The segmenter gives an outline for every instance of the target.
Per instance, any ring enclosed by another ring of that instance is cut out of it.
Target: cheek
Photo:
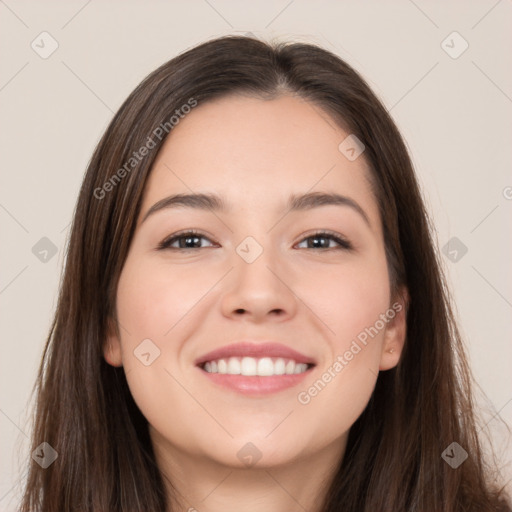
[[[329,345],[328,357],[322,360],[314,379],[309,381],[299,397],[299,401],[305,408],[315,412],[320,424],[324,425],[326,437],[335,436],[338,432],[348,430],[365,408],[372,394],[378,375],[382,341],[386,324],[381,319],[389,307],[389,287],[386,260],[374,256],[366,261],[362,260],[356,265],[334,268],[331,272],[316,274],[314,283],[310,283],[311,307],[330,329],[324,326]]]
[[[162,343],[172,337],[172,331],[193,309],[212,285],[212,280],[198,272],[178,267],[171,269],[169,265],[158,262],[134,264],[127,262],[118,286],[118,314],[121,322],[132,335],[126,338],[129,344],[138,343],[145,338],[155,339]]]
[[[183,328],[189,329],[188,324],[191,310],[212,285],[208,280],[197,273],[185,272],[181,269],[170,271],[168,266],[156,263],[149,264],[141,261],[127,260],[119,282],[117,296],[117,306],[119,321],[126,328],[121,330],[121,340],[124,370],[131,394],[135,402],[150,424],[156,426],[170,437],[187,438],[187,431],[190,427],[186,421],[176,421],[174,410],[182,416],[199,417],[202,413],[197,405],[180,385],[182,378],[176,371],[176,362],[187,337],[183,335]],[[147,343],[148,338],[155,345],[147,345],[143,352],[139,349],[141,342]],[[144,364],[144,358],[140,355],[149,352],[149,364]]]
[[[121,326],[121,346],[123,363],[134,397],[139,396],[146,389],[162,389],[162,383],[157,381],[157,373],[160,381],[167,380],[168,376],[163,373],[165,369],[171,370],[173,362],[177,360],[182,345],[185,341],[175,335],[188,323],[190,312],[211,285],[203,280],[197,275],[184,275],[175,270],[170,271],[168,266],[153,262],[149,263],[134,258],[127,260],[119,281],[117,293],[117,313]]]
[[[372,258],[361,259],[351,265],[341,266],[332,266],[327,270],[309,274],[308,278],[303,282],[302,293],[307,299],[307,304],[322,321],[324,325],[323,330],[331,341],[332,346],[338,353],[346,351],[351,341],[367,328],[374,325],[389,308],[389,287],[387,270],[385,258],[377,258],[374,254]]]

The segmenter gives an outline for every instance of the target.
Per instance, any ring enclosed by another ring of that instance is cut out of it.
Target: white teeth
[[[227,364],[225,360],[222,359],[217,362],[218,366],[218,373],[222,374],[226,374],[227,372]]]
[[[292,360],[290,360],[286,365],[286,370],[285,368],[286,374],[293,374],[294,372],[295,366],[295,362]]]
[[[278,358],[274,363],[274,374],[278,375],[282,375],[285,374],[285,360],[281,358]]]
[[[249,357],[244,357],[241,361],[241,374],[245,376],[253,376],[257,374],[257,362],[255,358]]]
[[[260,359],[259,360],[257,364],[257,375],[262,376],[270,376],[274,374],[274,363],[273,363],[271,358],[267,357]]]
[[[227,373],[233,375],[242,373],[241,372],[241,367],[240,360],[234,357],[232,357],[228,360],[227,369]]]
[[[295,374],[302,373],[307,367],[307,365],[301,364],[296,364],[294,372]],[[305,366],[306,368],[304,368]]]
[[[260,358],[246,357],[240,358],[231,356],[228,360],[224,359],[206,362],[203,367],[206,372],[213,373],[236,375],[253,376],[258,376],[289,375],[303,373],[308,369],[308,365],[304,363],[297,363],[293,360],[286,360],[282,358],[274,358],[266,357]]]

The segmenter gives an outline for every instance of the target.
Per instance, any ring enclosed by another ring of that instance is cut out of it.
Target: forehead
[[[174,127],[157,156],[146,187],[142,211],[170,193],[214,192],[226,198],[230,204],[256,208],[273,204],[279,206],[292,194],[327,190],[357,197],[358,202],[365,203],[369,216],[377,214],[370,186],[370,170],[363,156],[351,161],[338,147],[350,134],[336,124],[330,116],[319,107],[296,96],[284,96],[271,100],[235,95],[198,105]]]

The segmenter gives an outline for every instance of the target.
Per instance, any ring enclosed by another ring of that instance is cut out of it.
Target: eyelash
[[[157,250],[186,251],[193,251],[206,248],[207,247],[185,248],[170,247],[171,244],[178,240],[192,236],[206,239],[212,241],[202,233],[195,230],[188,230],[188,231],[177,233],[159,243]],[[323,251],[330,250],[347,250],[349,251],[354,250],[352,244],[347,240],[336,233],[328,230],[324,230],[322,231],[318,231],[303,238],[299,243],[300,243],[311,238],[325,238],[334,241],[339,244],[339,247],[329,248],[319,248]],[[314,248],[306,248],[310,250],[314,250]]]

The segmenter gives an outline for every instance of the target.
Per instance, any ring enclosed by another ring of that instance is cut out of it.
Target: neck
[[[169,498],[169,512],[224,512],[228,510],[236,510],[240,512],[253,512],[264,510],[270,512],[320,512],[327,490],[333,479],[346,446],[347,434],[313,454],[295,459],[289,463],[276,466],[242,468],[226,465],[200,455],[191,454],[183,451],[172,445],[152,429],[151,434],[157,463],[164,477]]]

